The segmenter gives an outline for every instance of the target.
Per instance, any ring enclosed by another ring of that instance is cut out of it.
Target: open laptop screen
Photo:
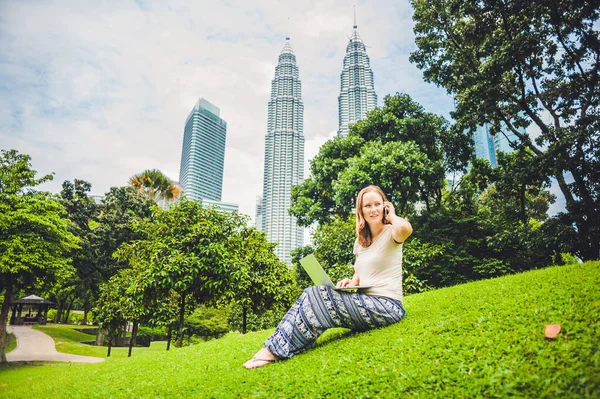
[[[335,286],[335,285],[320,264],[313,254],[311,254],[299,260],[301,264],[313,282],[317,286],[328,286],[338,290],[346,291],[350,291],[365,288],[369,288],[369,286],[360,286],[346,287],[340,288]]]

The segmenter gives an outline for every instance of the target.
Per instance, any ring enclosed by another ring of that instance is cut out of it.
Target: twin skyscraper
[[[304,229],[297,226],[295,218],[288,213],[291,203],[291,186],[301,183],[304,178],[304,141],[303,126],[304,106],[302,100],[301,82],[294,52],[290,44],[290,39],[286,38],[285,45],[280,53],[271,87],[271,98],[268,104],[268,122],[265,146],[263,189],[262,197],[258,199],[256,216],[257,226],[267,233],[269,241],[279,243],[275,250],[279,258],[286,263],[291,264],[291,250],[304,245]],[[366,117],[367,113],[377,106],[377,98],[374,88],[374,79],[365,45],[360,37],[355,23],[353,33],[347,45],[341,76],[341,88],[338,100],[339,123],[337,135],[344,135],[348,133],[349,126]]]
[[[288,36],[280,53],[271,86],[271,95],[268,104],[268,118],[264,160],[263,191],[256,204],[256,226],[266,233],[269,241],[279,243],[274,251],[283,262],[291,264],[291,250],[304,245],[304,229],[298,226],[288,211],[291,205],[291,186],[301,183],[304,178],[304,152],[305,142],[303,126],[304,116],[301,81],[295,55]],[[186,122],[180,172],[180,183],[189,198],[209,203],[221,200],[226,128],[226,122],[219,117],[219,109],[202,98],[195,106]],[[338,100],[339,124],[337,134],[341,136],[348,134],[349,126],[366,117],[367,113],[375,108],[377,104],[373,75],[365,45],[359,36],[356,21],[346,49],[341,76],[341,88]],[[226,204],[219,203],[222,208],[227,208]]]

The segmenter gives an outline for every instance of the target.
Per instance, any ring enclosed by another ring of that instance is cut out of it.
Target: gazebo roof
[[[32,295],[16,300],[12,301],[11,304],[54,304],[53,302],[34,295]]]

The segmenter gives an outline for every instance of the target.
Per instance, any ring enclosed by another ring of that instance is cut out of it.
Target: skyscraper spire
[[[302,182],[304,170],[303,104],[301,97],[301,84],[295,55],[290,43],[290,39],[286,36],[286,41],[280,53],[278,63],[275,69],[275,75],[271,85],[271,98],[268,104],[268,123],[265,144],[264,175],[262,203],[259,216],[261,228],[265,231],[270,242],[278,242],[275,252],[282,261],[291,265],[291,250],[303,245],[304,239],[304,230],[297,226],[295,218],[289,215],[288,211],[291,205],[291,187]]]
[[[343,69],[340,76],[341,84],[340,96],[338,97],[339,117],[339,121],[338,136],[346,135],[349,130],[349,126],[355,123],[359,120],[365,119],[368,112],[372,111],[377,106],[377,96],[374,89],[374,80],[373,73],[370,66],[370,61],[366,52],[366,48],[358,32],[356,20],[356,10],[354,7],[354,20],[353,33],[349,40],[346,50],[346,55],[343,62]]]
[[[280,53],[280,56],[285,53],[285,54],[289,54],[294,55],[294,52],[291,46],[290,41],[290,36],[286,37],[286,41]],[[294,63],[295,61],[295,56],[294,58]]]

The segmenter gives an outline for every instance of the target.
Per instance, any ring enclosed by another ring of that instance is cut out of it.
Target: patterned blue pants
[[[329,328],[342,327],[360,331],[390,325],[399,321],[403,318],[406,312],[400,302],[389,298],[365,295],[360,293],[335,291],[331,287],[321,286],[314,286],[306,289],[280,322],[274,333],[265,342],[265,347],[272,353],[280,358],[288,358],[309,348],[322,333]]]

